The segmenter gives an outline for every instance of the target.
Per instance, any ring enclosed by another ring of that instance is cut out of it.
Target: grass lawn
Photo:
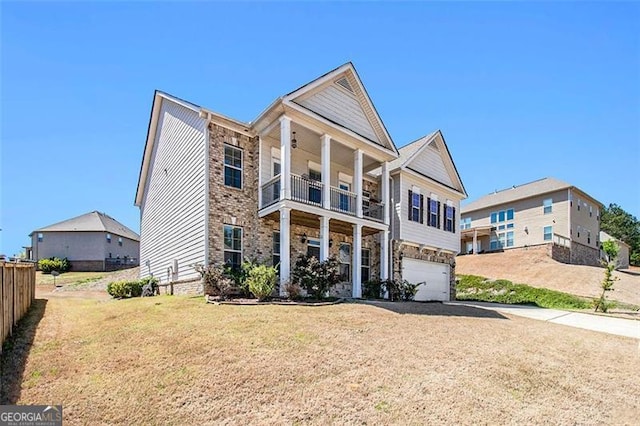
[[[78,285],[98,280],[104,277],[106,272],[66,272],[55,278],[55,283],[61,285]],[[54,283],[54,277],[50,274],[44,274],[40,271],[36,271],[36,285],[48,285]]]
[[[63,404],[66,424],[247,424],[266,423],[289,424],[470,424],[474,423],[633,424],[640,415],[640,394],[638,341],[500,314],[470,307],[414,303],[343,304],[323,307],[261,306],[217,306],[204,304],[202,298],[161,296],[118,301],[60,298],[39,299],[16,336],[4,348],[1,403],[38,404]]]

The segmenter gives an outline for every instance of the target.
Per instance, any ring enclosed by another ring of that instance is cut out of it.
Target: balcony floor
[[[310,213],[293,209],[291,210],[290,223],[293,225],[299,225],[314,229],[319,229],[320,225],[320,216]],[[329,231],[346,235],[353,235],[353,223],[335,219],[331,219],[329,223]],[[381,230],[364,226],[362,228],[362,236],[376,235]],[[279,212],[276,210],[263,218],[279,221]]]

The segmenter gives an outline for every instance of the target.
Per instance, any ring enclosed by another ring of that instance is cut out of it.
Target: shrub
[[[377,279],[366,281],[363,285],[362,294],[363,298],[372,299],[378,299],[382,297],[383,283]]]
[[[119,298],[140,297],[142,293],[142,289],[143,285],[141,281],[116,281],[108,284],[107,287],[107,291],[111,296],[115,298]]]
[[[41,271],[45,274],[50,274],[53,270],[61,273],[67,272],[70,268],[70,263],[66,257],[62,259],[54,257],[47,259],[42,259],[38,261],[38,266]]]
[[[317,299],[324,297],[331,288],[340,282],[339,263],[337,259],[333,256],[324,261],[320,262],[313,256],[309,256],[302,254],[297,259],[291,272],[292,282],[297,284],[306,290],[308,294],[312,295]]]
[[[159,282],[156,277],[151,276],[139,280],[142,287],[142,297],[149,296],[155,296],[158,292],[158,286]]]
[[[298,283],[292,282],[287,282],[284,287],[289,299],[292,300],[297,300],[301,298],[302,290],[302,289]]]
[[[413,300],[417,292],[418,284],[414,284],[409,282],[405,280],[401,280],[387,279],[381,283],[381,290],[388,293],[389,300],[394,301],[409,301]]]
[[[202,278],[205,296],[212,295],[210,296],[215,296],[225,299],[234,287],[234,280],[225,274],[226,269],[224,265],[218,266],[211,264],[206,266],[201,264],[197,264],[193,267],[201,276]]]
[[[264,265],[257,265],[259,266],[252,265],[247,271],[246,284],[249,290],[254,296],[260,300],[264,300],[271,295],[275,287],[277,274],[276,268]]]

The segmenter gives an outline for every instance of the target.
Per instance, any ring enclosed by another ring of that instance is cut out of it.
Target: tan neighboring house
[[[441,133],[435,132],[398,151],[352,64],[348,63],[275,100],[253,122],[241,122],[159,91],[155,92],[135,203],[141,210],[141,277],[153,275],[165,283],[172,282],[175,292],[202,292],[194,264],[227,264],[237,268],[245,257],[279,267],[280,294],[284,295],[292,266],[299,254],[313,255],[322,260],[335,255],[340,263],[342,282],[333,290],[336,295],[360,298],[363,283],[371,279],[406,278],[421,285],[417,298],[421,300],[449,300],[454,290],[454,257],[459,251],[459,202],[467,197]]]
[[[554,178],[549,177],[525,184],[493,192],[462,207],[461,226],[461,251],[465,254],[475,254],[544,245],[549,247],[548,253],[556,260],[566,263],[592,265],[599,265],[600,252],[599,245],[601,203],[576,187]]]
[[[137,266],[139,261],[139,235],[103,212],[94,211],[58,223],[34,230],[30,235],[32,242],[32,246],[27,248],[27,257],[36,261],[52,257],[67,258],[70,262],[72,271],[109,271]]]
[[[616,264],[616,269],[628,269],[630,264],[630,245],[621,240],[614,237],[603,231],[600,231],[599,238],[601,243],[607,241],[611,240],[616,242],[618,246],[619,250],[617,259]],[[606,260],[606,254],[601,250],[601,258]]]

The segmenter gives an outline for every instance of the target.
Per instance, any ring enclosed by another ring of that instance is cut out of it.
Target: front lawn
[[[234,306],[205,304],[202,298],[160,297],[105,301],[51,297],[47,302],[40,298],[15,337],[6,346],[3,354],[1,403],[36,404],[63,404],[66,424],[371,424],[433,424],[632,423],[638,420],[640,385],[637,379],[638,341],[472,308],[431,303],[404,303],[344,304],[321,307],[281,306]]]

